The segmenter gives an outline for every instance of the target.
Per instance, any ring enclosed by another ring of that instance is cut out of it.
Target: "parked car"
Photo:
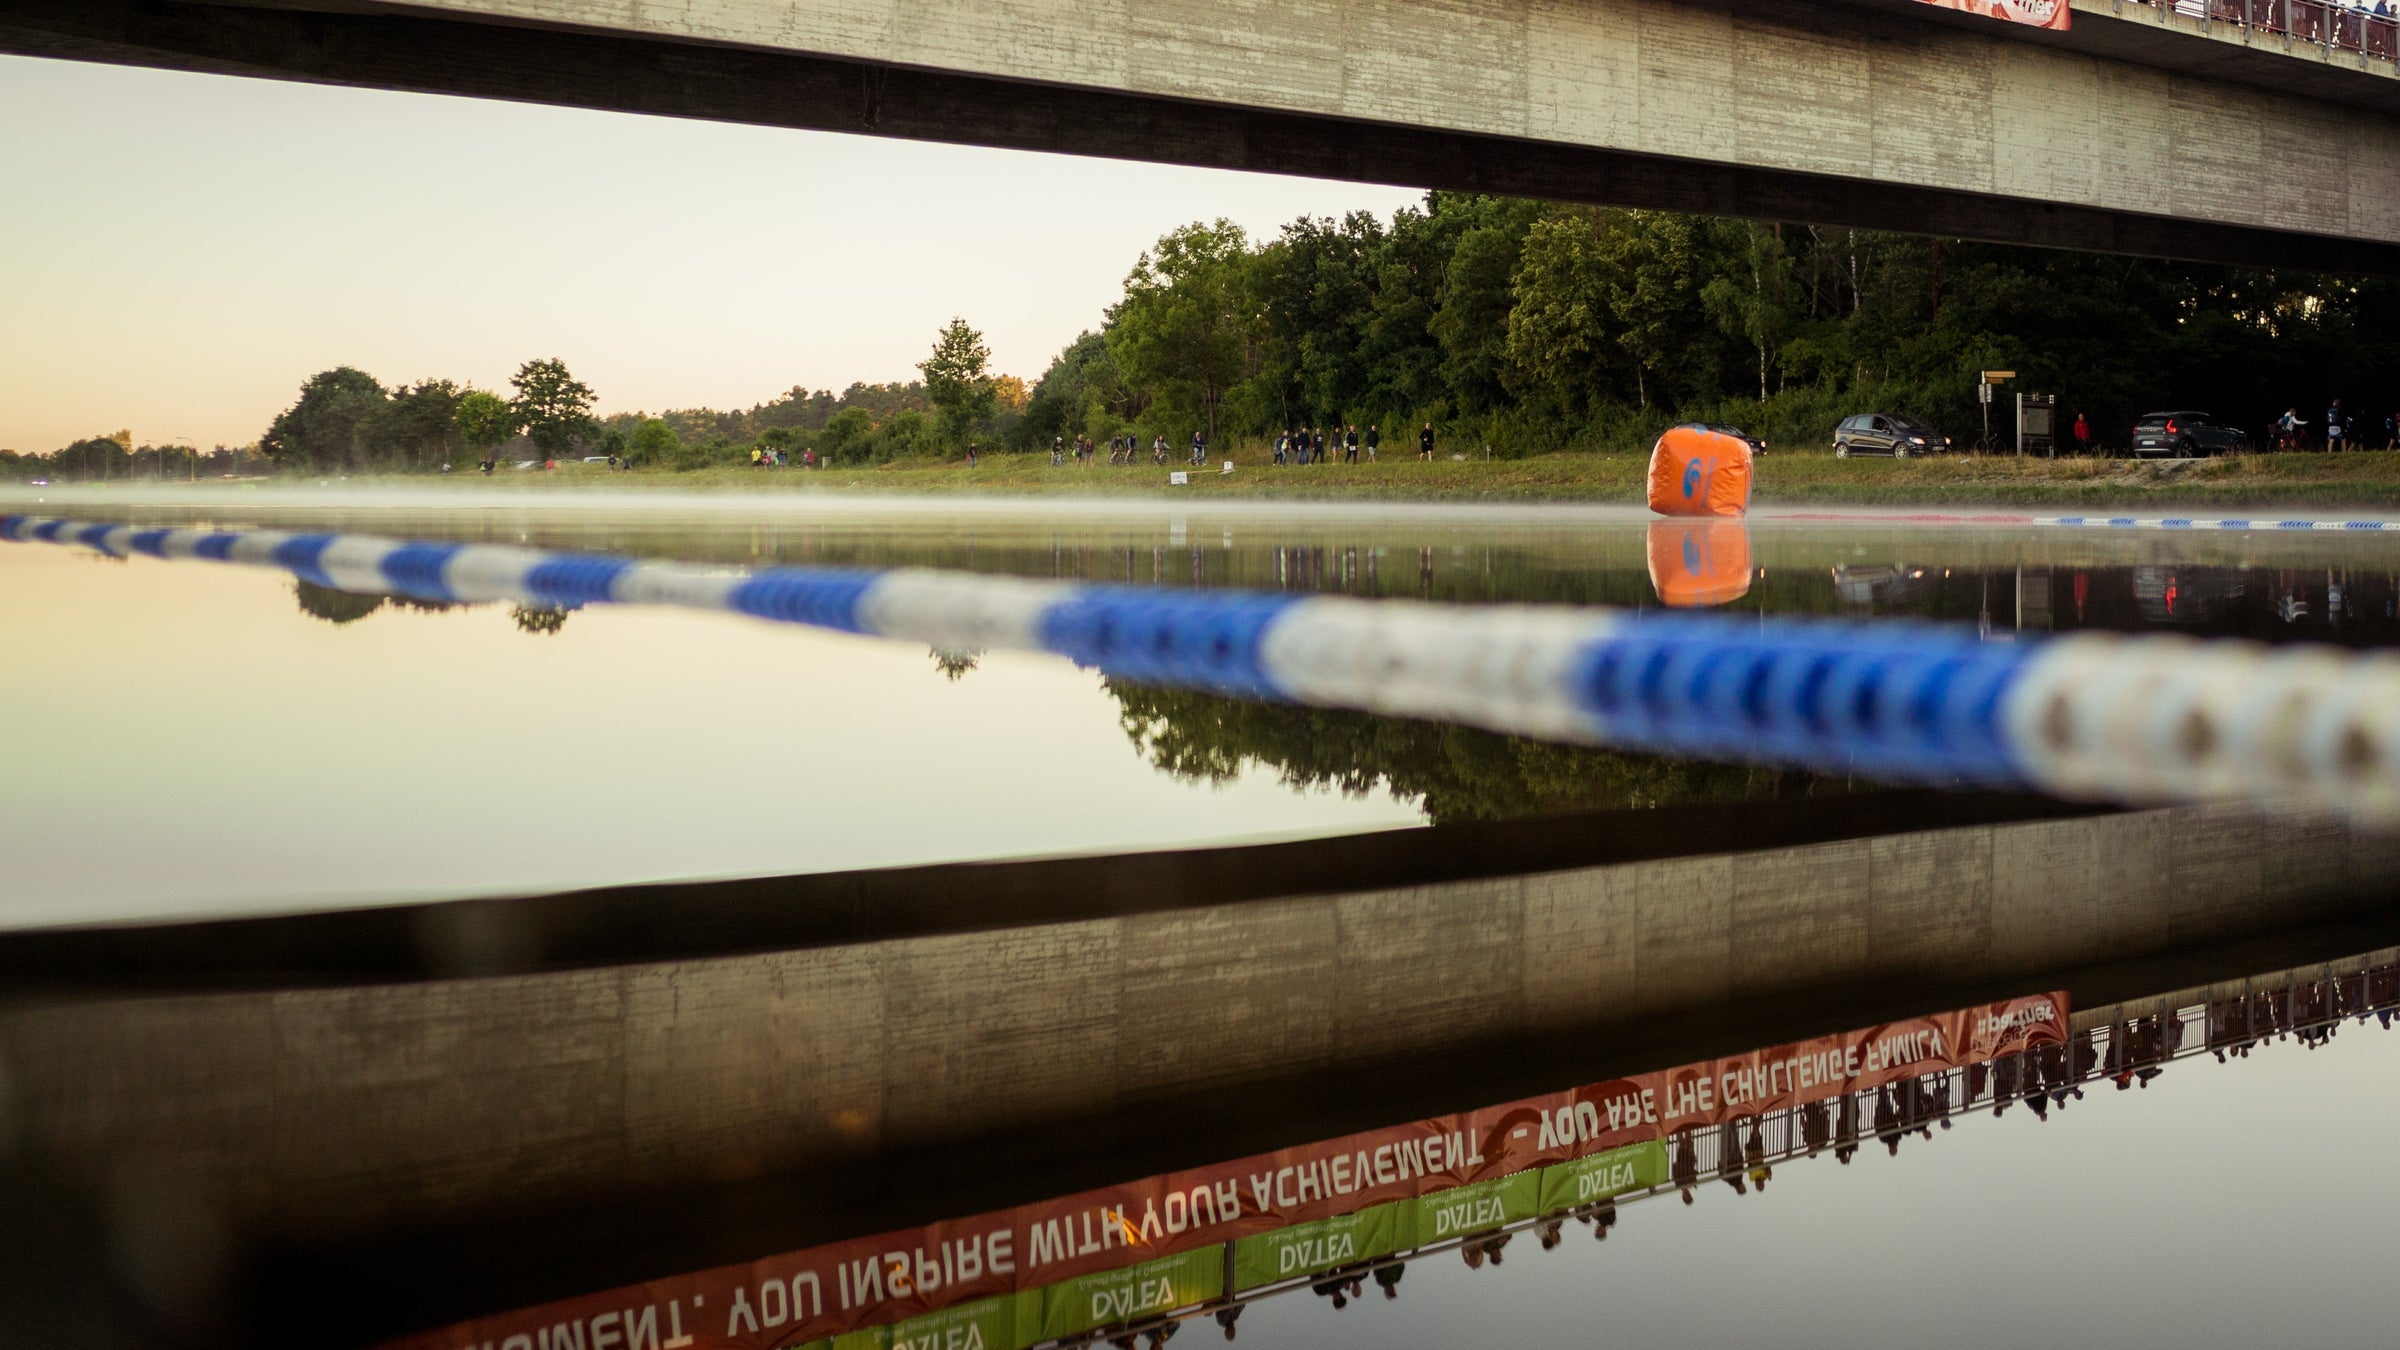
[[[1914,454],[1937,453],[1951,449],[1951,440],[1926,423],[1904,415],[1868,413],[1845,418],[1837,427],[1833,438],[1836,457],[1848,457],[1853,454],[1904,457]]]
[[[1687,425],[1696,425],[1707,431],[1732,437],[1747,444],[1754,455],[1767,454],[1768,446],[1762,439],[1754,436],[1739,428],[1730,425],[1697,423]]]
[[[2135,457],[2156,456],[2183,458],[2239,452],[2248,449],[2248,438],[2241,430],[2217,423],[2208,413],[2196,411],[2173,411],[2148,414],[2139,419],[2132,432],[2132,452]]]
[[[1846,564],[1833,566],[1832,573],[1838,598],[1847,605],[1866,607],[1878,605],[1905,606],[1933,592],[1939,585],[1939,578],[1928,579],[1926,567],[1895,564]]]

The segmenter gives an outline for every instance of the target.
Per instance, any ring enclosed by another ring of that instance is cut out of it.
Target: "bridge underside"
[[[2308,229],[2107,208],[2085,198],[1960,190],[1881,175],[1838,174],[1450,128],[1423,121],[1328,115],[837,55],[419,11],[183,3],[166,0],[0,0],[0,51],[31,55],[1220,168],[1818,224],[1899,230],[1985,241],[2236,264],[2400,274],[2400,246],[2368,230]],[[1903,21],[1863,11],[1858,20],[1889,25]],[[2354,165],[2342,210],[2359,194]],[[2342,119],[2382,115],[2334,109]]]

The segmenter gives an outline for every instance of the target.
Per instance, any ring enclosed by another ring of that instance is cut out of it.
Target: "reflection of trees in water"
[[[518,604],[512,608],[511,617],[519,631],[535,635],[554,635],[562,629],[571,611],[568,607]]]
[[[295,582],[297,603],[302,612],[336,625],[356,622],[382,607],[387,597],[361,594],[321,586],[302,580]]]
[[[1689,762],[1534,741],[1457,726],[1266,703],[1110,681],[1105,685],[1120,703],[1120,723],[1137,748],[1158,768],[1183,778],[1227,782],[1253,762],[1274,769],[1288,787],[1333,788],[1356,797],[1386,782],[1397,796],[1418,798],[1432,823],[1847,792],[1853,781],[1793,771]]]
[[[437,613],[473,607],[457,602],[431,600],[401,595],[382,595],[359,593],[321,586],[302,580],[295,580],[295,594],[298,606],[303,613],[337,625],[352,623],[382,609]]]
[[[939,671],[951,681],[958,681],[968,672],[976,668],[984,651],[980,649],[973,651],[949,651],[939,648],[930,648],[929,653]]]

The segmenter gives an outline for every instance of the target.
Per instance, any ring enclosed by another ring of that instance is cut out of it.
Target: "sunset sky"
[[[142,443],[242,444],[254,439],[312,371],[352,363],[390,384],[437,376],[497,389],[524,358],[558,355],[598,391],[601,411],[754,404],[790,388],[912,378],[938,327],[957,314],[985,332],[999,370],[1033,379],[1079,331],[1095,326],[1144,246],[1181,223],[1224,215],[1263,235],[1296,215],[1394,209],[1419,197],[1410,190],[17,58],[0,61],[0,259],[0,447],[35,453],[124,426]]]

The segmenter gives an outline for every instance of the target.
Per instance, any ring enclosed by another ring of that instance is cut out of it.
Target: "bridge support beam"
[[[1516,90],[1517,112],[1476,113],[1328,95],[1325,112],[1147,89],[1131,79],[1073,83],[1069,64],[1054,78],[877,58],[869,49],[828,54],[677,32],[554,27],[535,18],[560,8],[507,1],[404,11],[350,5],[339,11],[149,0],[0,0],[0,51],[641,113],[1840,226],[1894,229],[1976,240],[2238,264],[2400,274],[2400,127],[2379,116],[2252,90],[2264,111],[2221,106],[2154,70],[2117,80],[2095,59],[1857,9],[1813,18],[1753,6],[1739,31],[1728,14],[1717,90],[1684,90],[1676,107],[1645,85],[1630,98],[1648,120],[1639,134],[1609,136],[1527,126],[1524,69],[1494,65],[1493,81]],[[1899,91],[1843,44],[1900,48],[1886,65],[1905,73],[1915,43],[1974,43],[1970,56],[2078,63],[2093,100],[2032,130],[2071,128],[2099,149],[2066,149],[2056,165],[2019,173],[2009,166],[2053,148],[2009,139],[1994,123],[2006,69],[1954,90],[1939,84],[1963,68],[1946,48]],[[1766,71],[1733,65],[1736,48],[1793,63],[1757,110],[1732,107]],[[2305,187],[2288,211],[2261,215],[2249,178]],[[2306,153],[2267,163],[2261,135],[2315,108],[2289,139]],[[1665,0],[1594,0],[1621,18],[1649,5],[1672,17],[1691,9]],[[2113,203],[2117,179],[2143,179],[2141,211]],[[787,13],[792,6],[713,0],[695,9]],[[2339,182],[2297,182],[2330,153]],[[1642,59],[1662,66],[1672,46],[1660,37]],[[1558,78],[1602,79],[1607,72],[1568,71]],[[1808,171],[1820,158],[1842,172]]]

